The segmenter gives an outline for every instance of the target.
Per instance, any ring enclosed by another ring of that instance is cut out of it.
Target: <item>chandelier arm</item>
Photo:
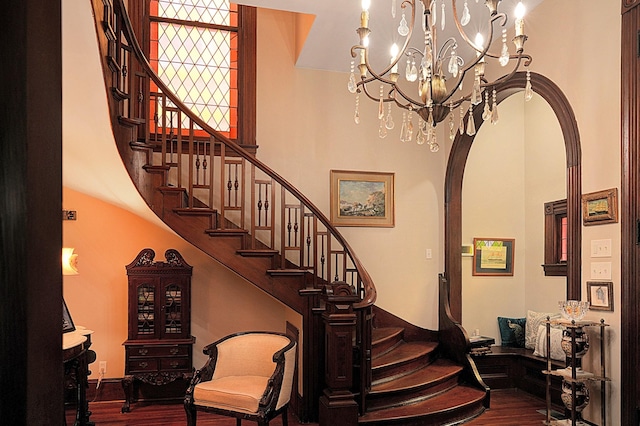
[[[393,88],[393,90],[397,93],[405,100],[412,105],[413,105],[418,108],[422,108],[426,106],[426,104],[422,103],[420,103],[416,101],[405,93],[405,92],[396,85],[394,83]]]
[[[482,88],[487,88],[491,86],[495,87],[511,79],[515,75],[519,68],[522,61],[523,57],[529,55],[522,55],[522,57],[519,57],[515,67],[514,67],[510,73],[503,76],[491,82],[484,81],[481,85]]]
[[[465,43],[475,50],[480,53],[480,58],[486,55],[495,58],[499,58],[500,55],[496,55],[492,54],[488,55],[487,54],[489,47],[492,43],[493,39],[493,22],[499,19],[502,19],[502,22],[498,24],[502,27],[506,26],[507,20],[507,15],[504,13],[498,13],[492,17],[489,21],[489,36],[487,41],[484,50],[479,50],[467,35],[462,26],[458,18],[456,4],[456,0],[452,0],[453,18],[457,28],[458,32],[461,36]]]
[[[393,101],[398,103],[396,97],[389,96],[392,92],[396,92],[398,94],[411,105],[415,106],[415,110],[426,106],[425,104],[417,102],[409,96],[401,89],[395,84],[386,80],[382,79],[382,81],[390,85],[391,89],[389,90],[389,94],[387,98],[383,98],[383,102],[389,102]],[[374,101],[379,101],[381,97],[377,96],[371,95],[367,87],[367,83],[371,83],[377,79],[372,78],[368,78],[357,83],[358,86],[360,86],[364,94],[370,99]]]

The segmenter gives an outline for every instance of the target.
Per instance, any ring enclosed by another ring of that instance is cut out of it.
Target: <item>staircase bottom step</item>
[[[465,385],[461,385],[432,398],[417,403],[369,412],[359,418],[359,425],[375,426],[382,425],[425,426],[429,425],[438,426],[458,424],[480,415],[485,410],[484,401],[487,393],[482,390]]]

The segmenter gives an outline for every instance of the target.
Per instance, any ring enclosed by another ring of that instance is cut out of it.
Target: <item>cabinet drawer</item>
[[[158,365],[158,360],[153,358],[149,359],[131,359],[128,361],[127,370],[130,373],[142,372],[157,371],[159,366]]]
[[[183,370],[190,371],[191,367],[191,363],[189,358],[166,358],[160,360],[160,367],[162,371],[175,370]]]
[[[188,356],[189,352],[190,346],[186,345],[148,346],[144,345],[136,346],[127,346],[127,357],[158,357],[181,356]]]

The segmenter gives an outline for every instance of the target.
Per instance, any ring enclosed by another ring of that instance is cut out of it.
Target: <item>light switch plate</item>
[[[600,257],[611,257],[611,251],[612,239],[602,239],[600,240],[591,240],[591,257],[595,258]]]
[[[591,279],[596,280],[611,280],[612,276],[611,268],[612,262],[591,262]]]

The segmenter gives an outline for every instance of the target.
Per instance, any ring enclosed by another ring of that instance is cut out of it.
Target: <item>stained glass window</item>
[[[238,17],[237,6],[226,0],[150,0],[151,25],[150,42],[150,60],[152,66],[163,80],[180,99],[211,127],[231,138],[237,138],[237,121],[238,95],[237,91],[238,55]]]

